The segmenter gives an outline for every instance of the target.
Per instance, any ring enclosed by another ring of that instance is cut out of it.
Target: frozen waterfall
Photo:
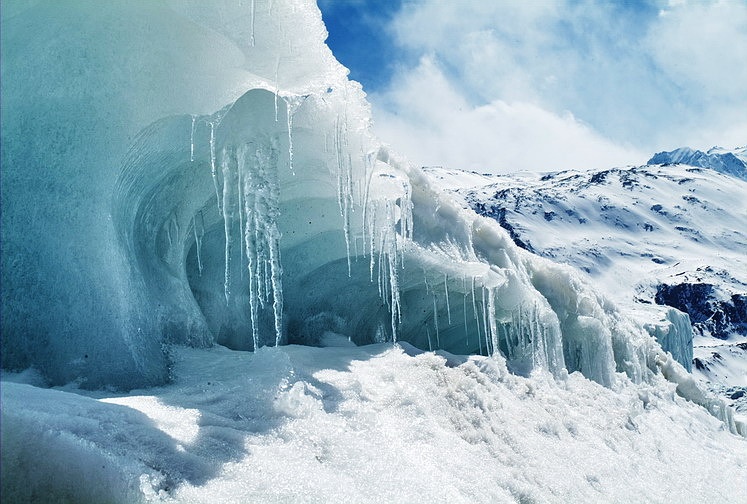
[[[424,175],[381,144],[369,132],[370,113],[362,91],[324,45],[326,33],[317,7],[310,0],[202,2],[198,0],[75,2],[19,2],[3,16],[2,305],[3,368],[37,367],[52,385],[78,380],[83,386],[128,388],[163,383],[168,378],[168,344],[207,346],[217,343],[236,349],[290,343],[323,345],[332,333],[358,345],[383,341],[404,341],[422,349],[493,355],[512,372],[525,375],[542,368],[559,377],[575,371],[610,388],[619,380],[648,381],[664,373],[677,383],[687,381],[686,374],[643,328],[632,322],[570,270],[518,249],[497,223],[463,210],[429,184]],[[710,400],[682,386],[682,393],[708,406]]]

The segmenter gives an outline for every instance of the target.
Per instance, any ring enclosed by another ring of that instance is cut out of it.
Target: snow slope
[[[191,503],[300,502],[505,503],[528,502],[743,502],[747,492],[747,441],[729,433],[706,411],[678,397],[663,378],[648,386],[623,385],[613,391],[575,374],[559,381],[542,372],[527,378],[509,374],[499,361],[488,357],[458,357],[419,352],[412,347],[384,344],[355,348],[318,348],[295,346],[264,348],[252,354],[217,347],[209,350],[176,349],[173,384],[123,395],[40,388],[4,381],[2,386],[3,502],[36,502],[51,494],[59,502],[170,502]]]

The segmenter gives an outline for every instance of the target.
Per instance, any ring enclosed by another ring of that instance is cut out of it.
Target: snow
[[[744,494],[744,482],[717,478],[728,470],[744,469],[747,427],[667,354],[644,326],[574,269],[520,249],[498,223],[463,208],[371,134],[369,108],[362,91],[323,43],[326,32],[316,5],[308,0],[203,3],[189,0],[154,3],[61,4],[44,0],[17,6],[2,21],[3,94],[2,275],[2,493],[10,501],[136,502],[523,501],[667,500],[691,494],[723,502]],[[679,317],[668,317],[666,334],[681,360],[689,340]]]
[[[747,442],[728,433],[719,422],[702,409],[678,397],[662,379],[649,386],[624,385],[612,391],[574,373],[559,381],[541,372],[526,378],[507,373],[497,360],[484,357],[444,357],[410,347],[384,344],[353,348],[316,348],[291,345],[248,353],[222,349],[175,348],[174,382],[170,385],[118,395],[72,389],[44,389],[3,381],[3,498],[16,502],[50,495],[76,502],[490,502],[647,502],[698,501],[741,502],[747,494],[747,480],[738,476],[747,470]]]
[[[738,322],[740,305],[732,300],[747,293],[747,234],[746,182],[740,178],[719,171],[720,164],[712,165],[700,166],[673,164],[623,167],[611,170],[572,171],[555,173],[522,173],[500,177],[471,174],[460,178],[460,172],[437,167],[426,168],[426,172],[436,185],[453,194],[461,204],[502,222],[505,228],[511,228],[514,240],[544,256],[568,264],[585,273],[598,289],[645,326],[661,345],[708,387],[717,392],[728,402],[735,389],[743,386],[747,356],[743,347],[745,325]],[[693,319],[676,310],[654,304],[678,301],[675,290],[668,296],[666,286],[682,285],[693,285],[692,292],[683,291],[680,309],[688,308]],[[723,317],[727,322],[719,326],[707,312],[710,307],[719,310],[729,308],[734,312]],[[744,149],[713,148],[707,155],[744,156]],[[666,154],[671,163],[698,151],[680,149]],[[724,351],[714,355],[713,345],[723,346]],[[746,403],[738,402],[736,407],[743,412]],[[708,159],[697,154],[696,160],[705,163]],[[699,359],[700,366],[692,366],[693,358]],[[693,322],[696,334],[688,328]]]
[[[648,162],[648,164],[666,164],[675,163],[710,168],[720,172],[747,180],[747,146],[730,150],[720,147],[714,147],[705,152],[684,147],[667,152],[660,152],[654,155]]]

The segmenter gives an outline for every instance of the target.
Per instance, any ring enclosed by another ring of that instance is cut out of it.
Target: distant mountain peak
[[[713,147],[706,152],[685,147],[678,148],[672,151],[665,151],[657,153],[648,161],[648,165],[683,164],[698,167],[712,169],[721,173],[747,180],[747,146],[730,150],[720,147]]]

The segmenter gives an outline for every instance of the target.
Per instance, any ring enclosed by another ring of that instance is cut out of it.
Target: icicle
[[[294,111],[291,110],[291,105],[287,99],[286,102],[287,127],[288,131],[289,153],[289,164],[290,170],[293,176],[295,176],[295,173],[293,165],[293,142],[292,131],[293,115]]]
[[[426,330],[429,346],[429,351],[431,351],[432,353],[433,350],[430,333],[428,328],[426,326]]]
[[[258,333],[258,294],[257,296],[259,278],[257,277],[256,250],[255,251],[256,242],[253,238],[252,228],[255,222],[253,212],[249,204],[246,194],[251,190],[249,182],[245,176],[244,181],[244,212],[246,216],[244,231],[245,251],[248,263],[247,267],[249,271],[249,295],[250,313],[252,328],[253,348],[256,352],[259,346]]]
[[[466,347],[469,347],[469,335],[467,319],[467,306],[466,302],[467,298],[467,294],[465,293],[463,297],[463,313],[464,323],[465,337],[465,341]]]
[[[433,298],[433,311],[434,323],[436,334],[437,344],[437,348],[441,349],[439,332],[438,315],[436,295],[434,293]]]
[[[214,122],[210,122],[210,155],[211,173],[215,190],[218,209],[219,214],[223,214],[218,181],[216,165],[215,146],[215,126]]]
[[[526,348],[526,331],[524,327],[525,319],[522,312],[522,305],[519,305],[518,309],[517,322],[516,326],[518,334],[517,335],[517,346],[520,352],[520,354],[524,352]]]
[[[375,207],[372,209],[373,215],[371,216],[372,222],[368,227],[369,239],[370,247],[369,251],[370,257],[369,265],[370,273],[370,281],[373,282],[374,261],[375,251],[375,235],[373,229],[373,225],[376,221],[376,209]]]
[[[362,208],[363,208],[362,219],[364,234],[371,231],[368,220],[370,191],[374,169],[373,152],[369,152],[368,156],[364,156],[365,176],[365,185],[363,193]],[[325,134],[325,153],[326,149],[326,132]]]
[[[223,185],[223,216],[225,239],[225,244],[224,253],[225,257],[224,284],[224,293],[227,305],[230,301],[231,291],[231,258],[233,246],[233,238],[231,234],[231,230],[233,222],[232,199],[232,190],[234,186],[230,182],[231,179],[238,170],[233,170],[232,161],[229,151],[224,150],[222,154],[221,164],[224,184]]]
[[[490,336],[492,348],[492,354],[495,355],[499,347],[497,329],[495,313],[495,300],[494,291],[491,287],[488,291],[488,319],[490,332]]]
[[[273,236],[274,243],[270,245],[270,262],[273,297],[273,309],[275,328],[276,333],[275,346],[279,346],[282,341],[282,321],[283,301],[281,281],[282,272],[279,254],[279,245]]]
[[[445,273],[444,276],[444,281],[445,293],[447,312],[447,318],[449,326],[451,325],[451,318],[450,303],[449,299],[448,282],[448,277]]]
[[[488,318],[486,306],[485,301],[485,287],[480,287],[480,291],[482,292],[482,303],[480,307],[482,311],[482,325],[485,329],[484,333],[485,335],[485,355],[490,355],[490,345],[489,334],[490,330],[488,326]]]
[[[279,72],[280,56],[278,56],[276,60],[275,75],[275,94],[274,98],[275,116],[275,122],[278,122],[278,103],[279,85],[278,76]]]
[[[391,299],[391,319],[393,335],[393,342],[397,342],[397,327],[401,322],[401,312],[399,292],[399,283],[396,260],[396,253],[388,256],[389,262],[390,293]]]
[[[242,181],[242,167],[245,163],[243,151],[237,151],[236,169],[237,185],[237,196],[238,202],[237,202],[239,218],[239,233],[243,233],[244,227],[244,221]],[[240,262],[240,280],[243,280],[243,268],[244,270],[243,254],[239,254]],[[240,247],[240,239],[239,241],[239,249]]]
[[[283,99],[286,105],[286,114],[289,148],[289,164],[291,173],[295,176],[294,165],[293,136],[293,121],[295,113],[306,98],[306,96],[295,96],[293,97],[284,97]]]
[[[280,235],[277,225],[277,219],[279,215],[279,189],[277,177],[277,151],[274,145],[245,146],[237,153],[237,164],[239,168],[239,184],[243,185],[243,212],[245,252],[248,259],[250,311],[252,319],[253,335],[255,349],[259,344],[257,329],[259,311],[266,308],[272,295],[272,306],[275,329],[275,344],[279,345],[282,341],[283,329],[282,325],[283,303],[282,280],[282,270],[279,245]]]
[[[347,146],[347,133],[340,123],[340,119],[338,115],[335,122],[335,146],[337,166],[338,196],[338,204],[343,221],[343,230],[345,239],[348,269],[349,276],[351,276],[352,269],[350,251],[350,213],[352,206],[352,169],[350,159],[345,157],[343,153]]]
[[[251,25],[250,27],[251,31],[250,38],[250,43],[251,47],[255,47],[255,0],[251,0]]]
[[[403,238],[407,240],[411,240],[413,236],[413,231],[414,229],[412,211],[413,213],[412,196],[412,190],[409,181],[405,181],[405,192],[400,201],[401,216],[400,219],[400,233]]]
[[[198,233],[197,226],[197,214],[193,218],[193,229],[195,238],[196,254],[198,266],[198,275],[201,277],[203,270],[203,266],[201,256],[202,239],[204,235],[204,221],[202,224],[201,229]],[[200,217],[202,221],[202,214],[203,213],[199,212]]]
[[[476,304],[475,287],[475,279],[476,278],[472,277],[471,282],[471,291],[473,312],[473,316],[476,323],[477,334],[477,338],[480,350],[480,354],[482,354],[482,347],[480,327],[478,312]]]
[[[191,115],[191,123],[190,146],[190,162],[194,162],[194,155],[195,145],[194,141],[195,129],[196,117],[195,115]]]

